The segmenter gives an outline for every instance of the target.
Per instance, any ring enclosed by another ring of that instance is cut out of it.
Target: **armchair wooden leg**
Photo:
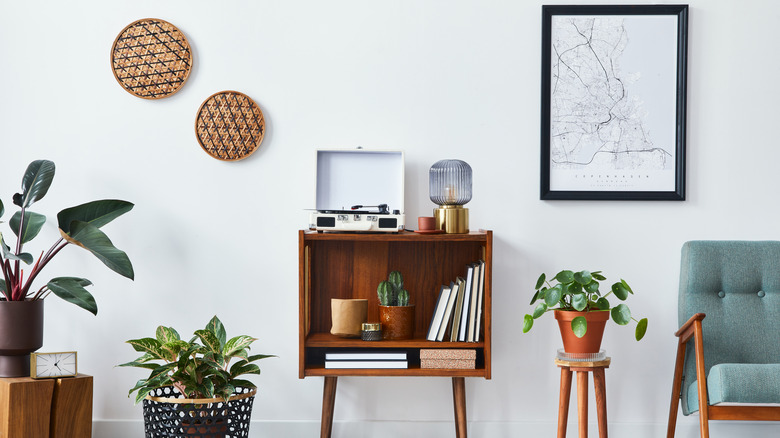
[[[686,342],[678,341],[677,357],[676,358],[670,407],[667,431],[667,438],[674,438],[678,411],[680,400],[680,396],[682,381],[682,377],[686,347]]]

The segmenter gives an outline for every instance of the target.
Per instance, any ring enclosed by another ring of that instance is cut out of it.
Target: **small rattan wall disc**
[[[112,47],[111,60],[114,76],[124,89],[135,96],[147,99],[157,99],[169,96],[178,91],[186,81],[190,73],[192,65],[192,56],[189,44],[183,33],[173,25],[161,19],[148,18],[135,21],[122,30],[115,40]]]
[[[263,139],[265,131],[265,123],[263,113],[257,104],[250,98],[242,93],[234,91],[223,91],[214,94],[204,101],[198,111],[195,127],[198,140],[201,146],[209,155],[220,160],[233,161],[244,159],[256,151]]]

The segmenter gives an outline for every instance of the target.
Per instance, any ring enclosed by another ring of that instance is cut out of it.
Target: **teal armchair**
[[[709,420],[780,421],[780,366],[780,241],[690,241],[682,247],[678,317],[681,327],[676,333],[678,345],[667,434],[667,438],[674,438],[678,407],[681,403],[684,416],[699,412],[701,437],[709,438]]]

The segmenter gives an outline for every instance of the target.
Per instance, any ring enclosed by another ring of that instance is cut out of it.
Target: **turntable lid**
[[[316,210],[348,210],[351,206],[359,204],[369,206],[387,204],[390,211],[397,210],[404,214],[404,151],[375,151],[358,149],[360,150],[317,150],[316,203]]]

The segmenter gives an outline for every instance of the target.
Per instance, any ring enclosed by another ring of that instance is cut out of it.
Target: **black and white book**
[[[451,320],[452,312],[458,292],[459,285],[455,282],[451,282],[449,288],[450,292],[448,300],[436,339],[438,341],[443,341],[449,325]]]
[[[485,262],[481,260],[479,262],[481,266],[477,299],[477,310],[475,327],[475,331],[473,341],[478,343],[480,340],[480,331],[482,316],[483,305],[485,285]]]
[[[477,301],[481,266],[478,262],[474,262],[474,278],[472,284],[471,297],[470,295],[471,301],[469,305],[468,329],[466,337],[467,342],[474,342],[474,334],[476,326]]]
[[[460,342],[465,342],[467,338],[471,301],[471,295],[474,281],[475,265],[470,263],[467,267],[466,282],[464,292],[464,299],[461,313],[461,317],[457,340]]]
[[[364,360],[368,361],[381,360],[407,360],[407,352],[402,350],[396,351],[348,351],[326,352],[325,359],[330,361],[343,360]]]
[[[433,317],[432,317],[426,339],[430,341],[436,341],[442,322],[446,308],[448,303],[451,290],[448,286],[441,285],[439,294],[435,308]]]
[[[465,281],[462,277],[458,277],[455,282],[458,286],[458,292],[455,303],[453,313],[453,320],[451,325],[450,338],[449,340],[452,342],[456,342],[458,340],[458,336],[462,312],[463,304],[463,298],[465,287]]]
[[[404,360],[367,360],[363,361],[359,360],[331,360],[333,361],[325,360],[325,369],[404,369],[408,368],[408,361]]]

